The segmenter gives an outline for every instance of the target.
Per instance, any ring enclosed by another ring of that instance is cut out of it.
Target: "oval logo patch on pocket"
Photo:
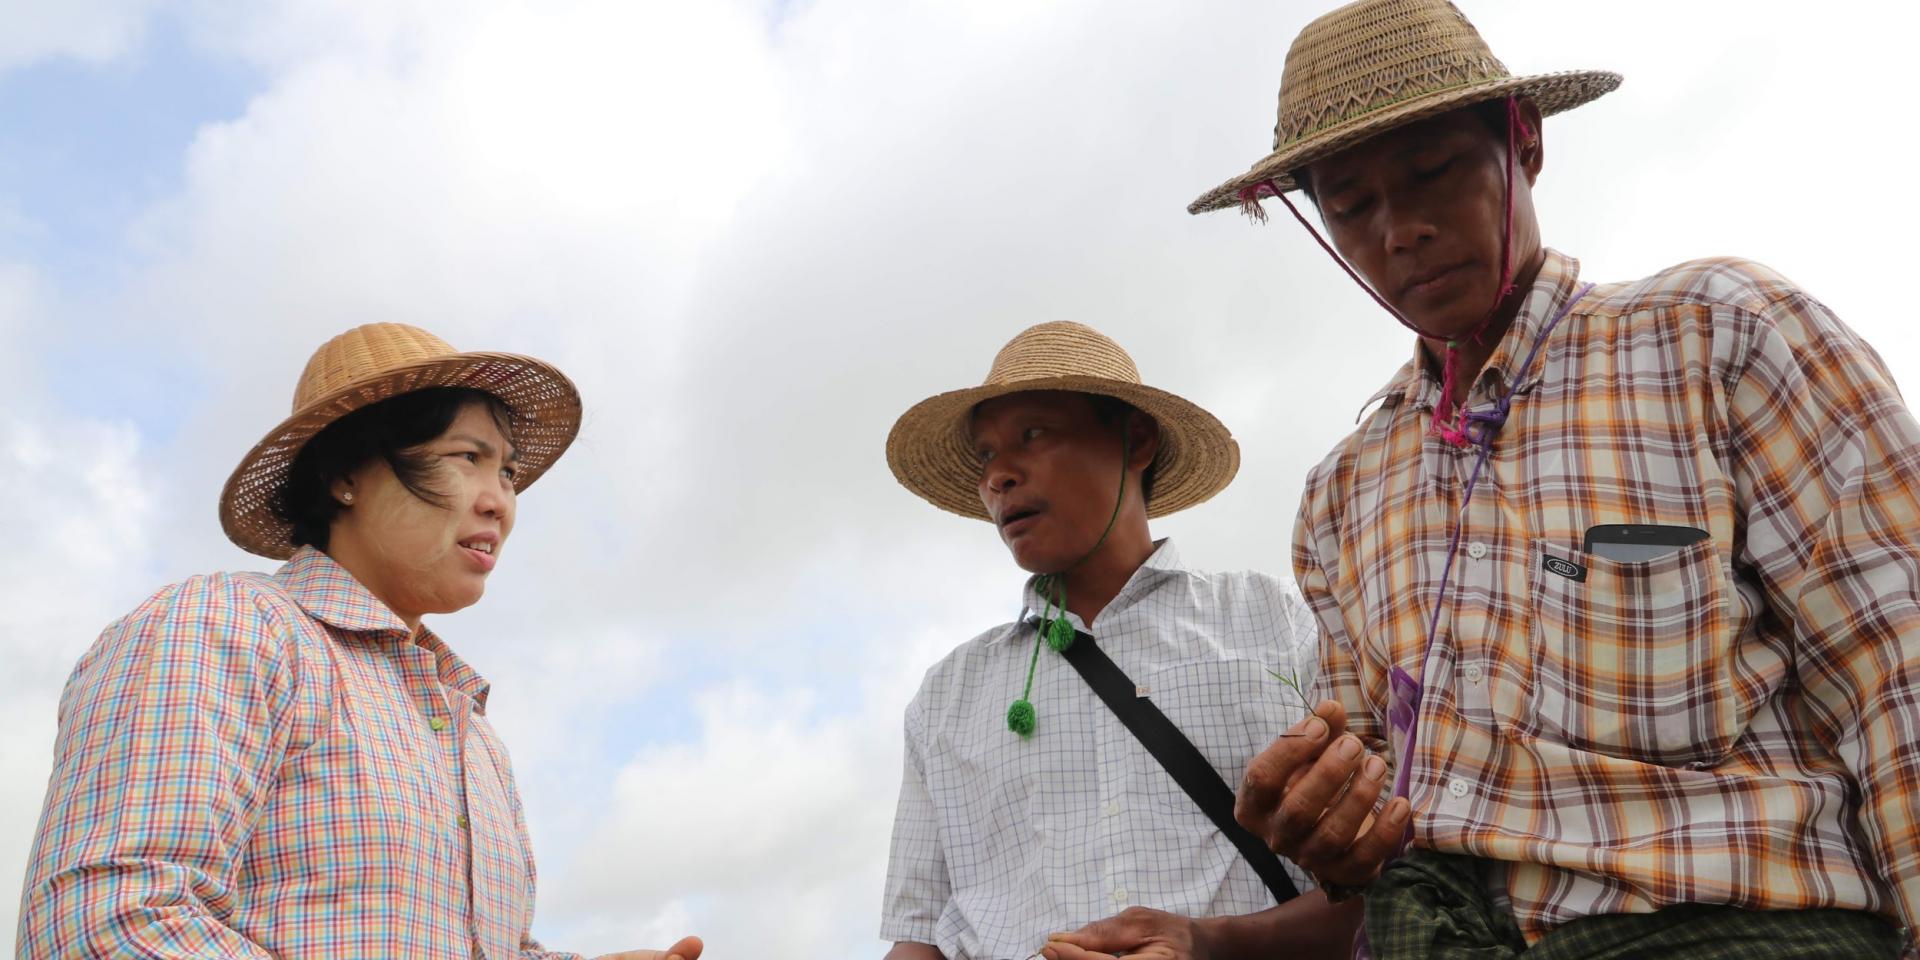
[[[1561,558],[1546,555],[1543,560],[1543,566],[1547,571],[1577,582],[1583,582],[1586,578],[1587,571],[1583,566]]]

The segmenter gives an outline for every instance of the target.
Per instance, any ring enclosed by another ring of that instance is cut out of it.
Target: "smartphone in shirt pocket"
[[[1643,524],[1601,524],[1586,530],[1582,549],[1584,553],[1616,561],[1631,563],[1649,561],[1680,550],[1709,537],[1708,531],[1687,526]]]
[[[1729,564],[1707,534],[1694,528],[1645,525],[1603,525],[1588,531],[1583,557],[1549,541],[1535,540],[1530,605],[1531,674],[1518,726],[1523,734],[1609,756],[1661,765],[1705,767],[1717,763],[1738,738],[1755,706],[1750,690],[1728,680],[1738,674],[1736,620],[1730,611],[1734,590]]]

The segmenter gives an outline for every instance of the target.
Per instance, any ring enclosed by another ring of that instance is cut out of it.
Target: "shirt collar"
[[[1572,294],[1578,282],[1579,268],[1578,260],[1547,247],[1541,268],[1522,303],[1521,309],[1476,379],[1474,391],[1483,395],[1504,389],[1513,366],[1525,358],[1542,326]],[[1413,357],[1398,370],[1385,386],[1366,401],[1356,419],[1357,423],[1374,404],[1384,400],[1410,400],[1415,408],[1431,410],[1438,396],[1440,383],[1426,364],[1423,347],[1416,337]],[[1520,382],[1514,386],[1516,395],[1528,392],[1540,381],[1540,366],[1522,373]]]
[[[1185,573],[1187,569],[1170,537],[1155,542],[1155,549],[1133,574],[1098,616],[1104,619],[1119,613],[1148,594],[1168,574]],[[1038,575],[1028,578],[1021,592],[1022,612],[1013,629],[1002,634],[1001,640],[1020,632],[1020,626],[1034,624],[1048,608],[1048,601],[1034,588]],[[1067,611],[1066,616],[1076,630],[1088,631],[1087,625],[1075,614]]]
[[[290,598],[308,615],[339,631],[365,635],[373,642],[412,642],[434,656],[442,682],[484,706],[491,685],[452,651],[433,631],[423,625],[416,636],[404,621],[326,553],[304,545],[273,576]]]

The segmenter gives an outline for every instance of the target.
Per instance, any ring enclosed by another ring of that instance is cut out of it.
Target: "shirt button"
[[[438,717],[432,717],[429,721],[429,725],[431,729],[437,732],[445,729],[447,722],[444,718]]]
[[[1470,786],[1468,782],[1461,778],[1453,778],[1449,783],[1447,787],[1448,792],[1455,798],[1465,798],[1470,791]]]
[[[1107,816],[1111,817],[1118,816],[1121,811],[1120,805],[1116,802],[1111,802],[1106,805],[1105,812]]]
[[[1125,903],[1128,898],[1128,892],[1123,888],[1115,888],[1111,894],[1111,899],[1116,903]]]
[[[457,817],[457,823],[462,829],[469,827],[470,823],[469,818],[463,814]]]
[[[1470,557],[1475,560],[1482,559],[1488,554],[1488,546],[1483,542],[1475,540],[1469,543],[1467,548],[1467,552]]]
[[[1483,680],[1483,669],[1476,663],[1469,663],[1464,668],[1464,674],[1469,683],[1477,685]]]

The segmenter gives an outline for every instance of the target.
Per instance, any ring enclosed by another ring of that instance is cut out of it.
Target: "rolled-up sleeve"
[[[53,771],[30,858],[20,911],[19,957],[270,958],[268,953],[229,927],[238,856],[290,741],[298,680],[285,629],[234,580],[218,576],[196,578],[156,595],[101,636],[71,676],[61,701]]]

